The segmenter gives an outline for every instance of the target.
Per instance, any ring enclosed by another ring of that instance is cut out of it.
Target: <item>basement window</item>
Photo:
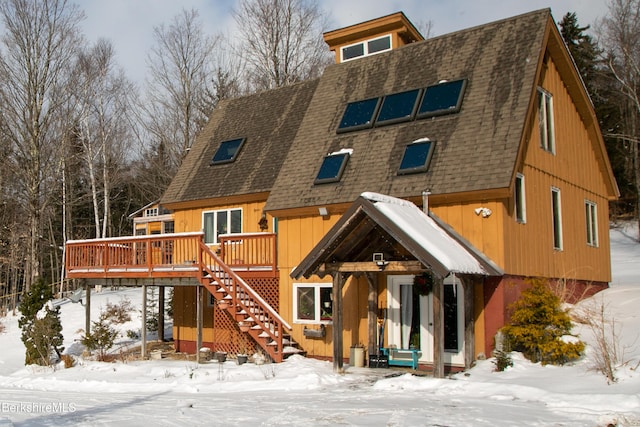
[[[452,81],[442,81],[436,85],[430,86],[425,89],[424,95],[417,114],[421,118],[453,113],[457,112],[460,110],[466,84],[466,79]]]
[[[388,95],[384,97],[376,121],[376,125],[386,125],[411,120],[415,114],[418,98],[420,93],[419,89]]]
[[[398,175],[410,174],[415,173],[427,171],[434,149],[435,143],[428,138],[421,138],[405,146],[405,150],[398,171]]]
[[[229,140],[222,142],[213,157],[210,164],[211,165],[229,163],[234,162],[246,138],[236,138],[238,139]]]
[[[368,128],[372,126],[374,119],[379,107],[380,102],[380,98],[372,98],[364,100],[352,102],[347,105],[337,130],[338,133]]]
[[[349,149],[344,149],[337,152],[328,154],[324,158],[317,175],[314,184],[321,184],[341,181],[340,180],[346,166],[346,164],[353,150]]]

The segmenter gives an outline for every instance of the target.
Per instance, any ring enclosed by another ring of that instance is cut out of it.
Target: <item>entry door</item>
[[[414,275],[399,275],[397,276],[387,276],[387,298],[388,304],[386,329],[388,341],[383,344],[387,347],[394,345],[398,348],[409,348],[413,345],[421,350],[420,362],[429,363],[433,362],[433,301],[432,294],[424,295],[414,294],[413,287]],[[444,298],[445,350],[443,359],[445,364],[464,366],[464,291],[461,281],[453,276],[448,276],[444,281],[443,300]]]
[[[421,350],[420,361],[424,363],[433,362],[433,340],[432,333],[433,329],[432,314],[432,295],[414,295],[413,290],[414,275],[387,276],[387,297],[388,305],[387,314],[388,318],[386,326],[388,342],[385,342],[385,347],[395,346],[399,348],[407,349],[413,346]]]

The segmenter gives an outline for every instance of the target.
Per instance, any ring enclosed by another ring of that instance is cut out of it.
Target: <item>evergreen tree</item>
[[[565,15],[559,23],[561,34],[573,58],[577,68],[591,97],[593,93],[593,85],[599,57],[601,52],[593,40],[591,36],[585,33],[591,26],[579,27],[576,12],[570,12]]]
[[[63,338],[59,307],[53,307],[51,303],[53,297],[52,288],[39,279],[24,296],[19,307],[21,314],[19,325],[22,331],[21,337],[26,349],[25,364],[35,364],[46,366],[51,365],[51,355],[55,352],[57,356],[61,357]]]

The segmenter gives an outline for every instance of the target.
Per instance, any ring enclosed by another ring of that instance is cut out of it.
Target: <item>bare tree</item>
[[[0,58],[0,103],[2,107],[2,137],[11,144],[10,167],[14,169],[15,187],[18,191],[19,203],[24,204],[28,222],[29,233],[25,271],[25,290],[40,274],[40,239],[43,228],[42,214],[49,202],[59,164],[60,147],[56,124],[60,119],[60,107],[65,101],[70,73],[68,68],[79,44],[79,23],[84,17],[77,7],[64,0],[3,0],[0,4],[0,15],[6,31],[2,39],[3,54]]]
[[[208,116],[208,110],[202,107],[212,68],[213,54],[217,39],[204,34],[198,12],[194,10],[184,10],[173,19],[169,26],[161,25],[154,29],[155,46],[151,49],[148,59],[150,77],[147,83],[147,101],[145,105],[145,126],[154,147],[168,156],[167,172],[171,177],[192,145],[198,131]]]
[[[82,145],[82,155],[88,176],[91,191],[96,237],[106,237],[110,235],[112,191],[126,163],[129,149],[130,131],[128,118],[130,94],[134,93],[133,85],[124,75],[115,62],[113,48],[110,42],[101,39],[89,50],[80,54],[77,63],[77,77],[73,102],[76,107],[78,140]]]
[[[317,2],[305,0],[241,0],[238,9],[233,13],[242,39],[236,51],[247,63],[248,81],[254,90],[263,90],[287,85],[320,75],[326,65],[332,62],[332,57],[325,45],[322,36],[323,29],[327,22],[326,14],[322,11]]]
[[[610,0],[608,14],[599,22],[600,43],[604,50],[607,62],[621,94],[626,98],[627,102],[622,115],[625,119],[625,127],[622,132],[606,133],[604,135],[618,138],[628,149],[629,170],[635,183],[636,203],[636,217],[640,212],[640,125],[639,121],[640,115],[640,0]]]

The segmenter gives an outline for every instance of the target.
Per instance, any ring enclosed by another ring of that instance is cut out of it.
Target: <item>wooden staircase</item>
[[[237,322],[242,333],[248,334],[266,353],[275,362],[282,362],[287,356],[304,353],[292,339],[289,333],[291,326],[257,293],[206,245],[200,240],[200,257],[199,264],[202,270],[201,283],[214,297],[218,303],[218,307],[226,311]]]

